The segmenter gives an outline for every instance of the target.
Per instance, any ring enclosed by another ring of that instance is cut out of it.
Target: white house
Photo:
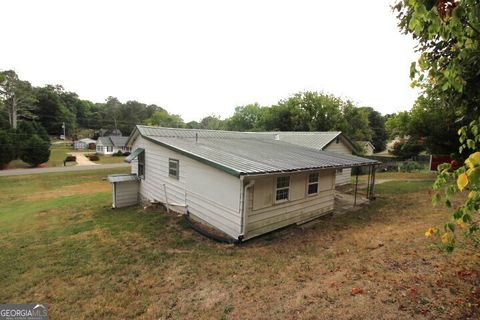
[[[89,149],[91,145],[92,146],[95,147],[97,141],[89,138],[86,138],[82,139],[74,141],[74,149]]]
[[[96,152],[100,154],[109,155],[115,154],[119,151],[124,152],[130,152],[131,148],[126,145],[127,141],[129,137],[123,136],[107,136],[105,137],[99,137],[96,143]]]
[[[357,144],[361,147],[365,154],[366,155],[373,155],[375,150],[375,148],[371,142],[369,141],[356,141]]]
[[[358,166],[375,166],[378,162],[363,158],[324,151],[320,151],[275,139],[277,135],[189,129],[174,129],[144,126],[137,126],[132,133],[127,144],[133,151],[126,161],[131,161],[131,175],[113,175],[108,177],[114,187],[114,207],[132,205],[138,202],[163,203],[169,208],[184,213],[221,231],[233,239],[242,240],[248,239],[288,225],[310,220],[333,210],[336,170]]]

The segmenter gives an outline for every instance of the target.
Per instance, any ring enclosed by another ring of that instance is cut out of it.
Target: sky
[[[233,114],[235,107],[256,102],[268,106],[301,90],[321,91],[350,99],[362,106],[370,106],[384,114],[410,109],[418,93],[410,87],[409,70],[410,63],[417,59],[413,40],[399,32],[394,14],[390,8],[392,1],[382,0],[365,1],[351,0],[338,1],[314,0],[244,0],[240,1],[222,0],[133,1],[105,0],[99,1],[3,0],[0,4],[4,29],[0,51],[0,70],[14,69],[22,79],[30,81],[33,85],[60,84],[67,90],[76,92],[81,98],[101,103],[109,96],[116,96],[120,101],[135,100],[149,104],[157,104],[189,121],[212,115],[227,117]]]

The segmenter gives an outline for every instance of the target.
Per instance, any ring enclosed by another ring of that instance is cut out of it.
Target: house
[[[76,150],[83,149],[95,149],[96,147],[96,142],[98,141],[89,138],[86,138],[82,139],[74,141],[74,149],[78,149]]]
[[[110,155],[120,152],[118,151],[125,152],[130,152],[131,148],[126,145],[127,141],[129,137],[123,136],[109,136],[105,137],[99,137],[97,141],[96,148],[97,153],[106,155]]]
[[[369,141],[356,141],[357,144],[361,147],[365,154],[366,155],[373,155],[375,150],[375,148],[371,142]]]
[[[111,175],[108,179],[113,185],[113,208],[142,203],[162,203],[169,209],[184,213],[193,218],[221,231],[233,239],[241,241],[296,223],[307,221],[333,211],[334,201],[336,170],[360,166],[374,166],[379,163],[373,160],[309,148],[277,139],[276,133],[264,134],[188,129],[175,129],[145,126],[136,126],[127,143],[134,152],[125,160],[131,163],[131,175]]]
[[[352,155],[355,151],[355,147],[345,135],[338,131],[330,131],[328,132],[276,132],[276,139],[289,143],[317,150],[318,151],[327,151],[344,155]],[[351,179],[351,168],[336,168],[336,186],[349,184]]]

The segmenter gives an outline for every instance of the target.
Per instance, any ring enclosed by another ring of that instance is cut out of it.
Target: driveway
[[[126,163],[117,163],[113,164],[106,164],[75,166],[58,167],[42,168],[34,168],[18,169],[4,170],[0,170],[0,176],[12,176],[23,175],[36,174],[47,173],[62,172],[77,171],[88,170],[109,169],[114,168],[129,167],[130,165]]]
[[[79,152],[72,152],[68,154],[76,157],[76,161],[78,166],[83,166],[98,165],[98,164],[93,162],[84,155],[83,153]]]

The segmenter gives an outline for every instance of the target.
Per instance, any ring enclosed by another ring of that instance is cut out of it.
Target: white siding
[[[126,182],[118,182],[114,183],[114,199],[113,208],[120,208],[135,205],[138,203],[138,188],[139,186],[137,181],[130,181]]]
[[[165,202],[165,190],[164,185],[166,186],[168,202],[181,205],[187,205],[190,213],[236,239],[241,233],[240,197],[241,185],[240,179],[224,172],[163,147],[142,138],[138,137],[132,147],[132,151],[139,147],[145,148],[145,179],[140,182],[140,194],[147,199]],[[168,176],[168,158],[179,159],[179,180]],[[132,173],[136,173],[137,162],[132,162]]]
[[[319,191],[317,195],[307,195],[307,185],[308,173],[290,174],[290,179],[289,200],[281,203],[275,203],[275,190],[276,176],[272,176],[259,178],[255,178],[255,184],[247,196],[247,217],[246,238],[251,238],[282,227],[295,223],[312,219],[333,210],[334,196],[334,188],[335,174],[333,170],[324,170],[319,172]]]
[[[338,143],[334,141],[327,146],[324,150],[326,151],[333,152],[341,154],[350,155],[352,155],[352,151],[341,138]],[[351,168],[344,168],[341,173],[336,174],[335,183],[337,185],[342,185],[347,184],[351,182]]]

